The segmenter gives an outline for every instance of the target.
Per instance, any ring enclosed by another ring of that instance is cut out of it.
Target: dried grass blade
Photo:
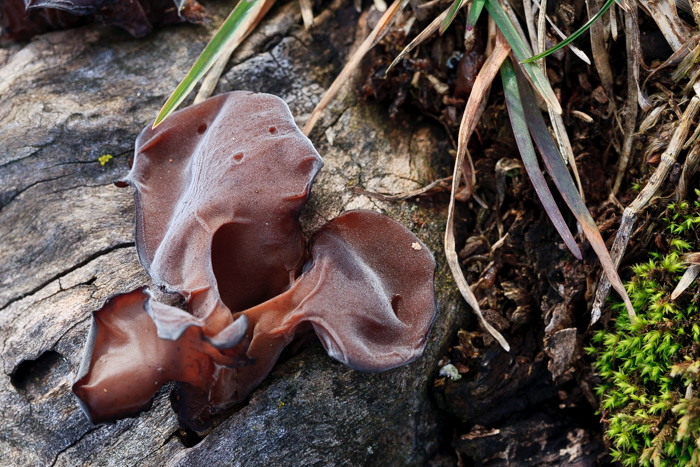
[[[697,277],[700,273],[700,265],[694,264],[687,269],[681,279],[672,293],[671,300],[676,300],[692,283]]]
[[[569,229],[555,201],[539,166],[528,128],[528,124],[521,101],[514,69],[510,61],[506,60],[501,67],[501,75],[508,112],[515,138],[523,163],[535,190],[547,214],[567,246],[577,259],[581,260],[582,256],[574,238]]]
[[[444,242],[447,261],[460,291],[467,302],[472,308],[479,318],[481,323],[506,351],[510,350],[509,345],[502,335],[485,320],[477,300],[466,281],[461,269],[455,246],[454,227],[455,196],[457,192],[461,175],[461,169],[464,158],[467,153],[466,145],[471,132],[476,124],[476,116],[483,97],[489,88],[501,65],[510,52],[510,47],[499,33],[496,42],[496,46],[478,74],[468,101],[461,124],[458,151],[452,182],[452,188]]]
[[[375,27],[369,35],[355,52],[343,69],[323,96],[312,112],[311,116],[304,127],[303,131],[306,136],[310,134],[321,115],[327,106],[335,97],[345,83],[350,77],[357,67],[362,59],[375,43],[375,40],[386,32],[396,18],[397,13],[401,11],[408,1],[405,0],[395,0],[392,4],[385,12]]]
[[[402,60],[405,56],[429,37],[440,27],[440,25],[447,15],[449,10],[446,10],[438,16],[415,38],[406,46],[392,62],[385,72],[385,75]]]
[[[231,56],[236,49],[260,23],[270,9],[274,4],[276,0],[259,0],[257,7],[259,7],[257,14],[250,15],[247,21],[239,29],[240,33],[231,38],[224,51],[205,76],[194,100],[194,104],[200,103],[211,96]],[[309,0],[299,0],[303,2]]]
[[[581,50],[577,47],[570,43],[568,45],[570,50],[578,57],[583,61],[589,65],[591,65],[591,62],[588,56]],[[550,16],[545,16],[547,21],[555,32],[561,38],[565,40],[568,38],[553,22],[549,17]]]
[[[259,0],[241,0],[208,44],[185,77],[168,99],[161,110],[154,123],[153,128],[157,126],[174,111],[192,90],[200,79],[214,64],[225,51],[228,44],[246,30],[249,23],[250,18],[255,16],[264,3]]]
[[[637,24],[637,5],[630,7],[630,11],[624,13],[625,17],[626,44],[628,58],[627,69],[627,78],[628,82],[627,91],[627,100],[624,110],[624,141],[618,164],[618,169],[612,192],[615,196],[618,192],[626,171],[628,163],[633,153],[636,123],[638,112],[638,105],[639,101],[638,96],[639,91],[638,83],[639,71],[635,51],[636,45],[633,30]]]
[[[675,5],[674,0],[638,0],[639,2],[654,20],[672,49],[675,51],[682,47],[683,43],[691,36],[690,32],[683,21],[679,17]]]
[[[303,22],[306,30],[310,29],[313,25],[313,6],[310,0],[299,0],[299,3]]]
[[[487,0],[485,7],[494,20],[511,47],[515,55],[519,61],[524,61],[532,56],[527,45],[510,19],[497,0]],[[561,106],[548,80],[540,68],[533,63],[527,63],[524,68],[535,88],[549,106],[550,105],[559,115],[562,111]]]
[[[590,27],[591,31],[590,37],[592,58],[601,80],[601,83],[609,101],[609,114],[615,114],[617,108],[614,100],[613,76],[610,64],[610,60],[605,43],[605,37],[603,24],[599,22],[593,22]],[[586,4],[589,17],[594,16],[599,12],[596,0],[586,0]]]
[[[546,167],[559,191],[581,226],[583,231],[597,255],[605,273],[615,289],[624,300],[628,312],[631,317],[635,315],[634,309],[625,289],[617,273],[616,268],[595,223],[588,210],[578,193],[571,177],[559,154],[537,105],[535,98],[521,73],[517,75],[524,112],[534,140],[539,149]]]
[[[691,180],[695,174],[700,164],[700,143],[693,146],[693,147],[686,157],[686,160],[683,166],[682,172],[676,191],[675,198],[677,202],[683,200],[686,196]],[[700,125],[696,128],[700,130]]]
[[[549,49],[535,56],[522,61],[522,63],[530,63],[545,57],[568,45],[575,40],[590,28],[598,19],[602,17],[607,10],[612,6],[615,0],[607,0],[603,7],[579,29],[573,33],[566,39]]]
[[[554,112],[552,108],[548,106],[548,114],[550,118],[559,149],[565,164],[568,163],[572,170],[578,187],[581,198],[585,204],[585,196],[578,170],[572,146],[561,115]],[[547,0],[541,0],[537,34],[537,50],[543,50],[545,46],[546,24],[546,20],[550,19],[546,16]],[[542,59],[538,61],[538,65],[546,75],[546,60]],[[574,46],[570,46],[570,49],[575,52]],[[550,21],[554,29],[559,30]]]

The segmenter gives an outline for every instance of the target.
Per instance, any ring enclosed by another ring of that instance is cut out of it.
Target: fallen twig
[[[373,30],[352,56],[341,72],[336,78],[330,87],[323,96],[312,112],[310,117],[303,129],[303,133],[308,137],[316,123],[329,103],[333,100],[342,87],[347,81],[355,70],[364,56],[375,44],[391,26],[396,17],[398,12],[401,11],[406,4],[408,0],[395,0],[392,4],[385,12]]]
[[[628,60],[627,65],[628,70],[627,75],[628,80],[627,95],[627,101],[624,111],[624,140],[618,164],[618,168],[616,178],[612,190],[613,194],[617,194],[621,185],[624,176],[632,153],[634,148],[633,147],[636,123],[638,112],[638,93],[640,92],[638,84],[639,68],[635,49],[638,45],[635,40],[634,29],[637,22],[637,8],[635,4],[624,15],[625,20],[626,44]]]
[[[672,167],[687,137],[694,118],[700,109],[700,98],[696,95],[691,100],[682,116],[681,120],[666,150],[661,157],[660,164],[635,200],[624,210],[620,227],[611,250],[611,255],[617,269],[629,241],[630,235],[638,214],[647,204],[656,193]],[[609,293],[610,285],[606,275],[602,275],[599,282],[593,306],[591,324],[595,323],[601,316],[603,305]]]
[[[425,187],[407,192],[397,194],[393,194],[374,192],[358,187],[353,187],[352,190],[355,193],[383,201],[391,202],[402,201],[421,196],[427,196],[448,191],[449,191],[452,178],[452,176],[448,176],[448,177],[436,180]]]

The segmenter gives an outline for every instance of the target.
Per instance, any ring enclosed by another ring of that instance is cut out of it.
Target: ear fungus
[[[0,17],[3,33],[15,40],[26,40],[37,34],[57,29],[63,29],[88,21],[93,17],[100,17],[104,23],[119,26],[136,37],[144,36],[152,31],[154,27],[180,23],[186,21],[197,23],[204,20],[202,8],[195,0],[148,0],[120,1],[98,0],[0,0]]]
[[[214,97],[200,104],[175,113],[156,129],[146,128],[137,139],[133,169],[123,182],[135,187],[136,217],[136,242],[141,263],[157,285],[182,295],[194,315],[208,321],[207,326],[219,329],[231,322],[230,311],[240,311],[273,297],[287,289],[304,261],[306,248],[298,217],[309,196],[311,184],[323,162],[309,140],[299,131],[286,104],[276,96],[243,92],[233,92]],[[276,133],[269,132],[270,127],[276,127]]]
[[[330,356],[354,369],[369,372],[383,371],[411,362],[422,354],[436,311],[433,282],[435,265],[432,255],[417,237],[402,225],[387,216],[369,211],[349,211],[327,223],[312,237],[310,262],[290,290],[269,301],[236,315],[248,317],[250,347],[247,354],[256,361],[256,365],[237,369],[238,399],[243,400],[269,373],[284,347],[290,343],[304,324],[311,324]]]
[[[269,373],[284,348],[300,335],[314,329],[330,356],[357,370],[373,372],[385,370],[410,362],[422,353],[436,310],[433,286],[435,263],[430,251],[407,229],[387,216],[368,211],[350,211],[327,223],[312,237],[309,260],[298,217],[309,197],[311,185],[322,164],[320,156],[296,126],[286,103],[274,96],[244,92],[224,94],[174,114],[155,130],[146,128],[137,139],[134,166],[120,186],[132,185],[135,189],[137,250],[142,264],[156,285],[185,298],[189,312],[154,301],[144,288],[114,297],[95,313],[84,356],[73,390],[92,422],[105,422],[135,415],[149,406],[154,393],[166,381],[177,381],[173,404],[182,425],[202,432],[209,425],[209,414],[243,400]]]

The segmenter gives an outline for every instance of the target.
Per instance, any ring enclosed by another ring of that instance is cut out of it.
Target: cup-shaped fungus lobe
[[[286,104],[276,96],[241,91],[220,95],[173,114],[155,129],[146,128],[137,139],[133,169],[124,181],[136,188],[136,239],[140,261],[155,283],[184,296],[193,314],[201,318],[210,317],[219,299],[233,312],[241,311],[271,298],[288,289],[306,257],[306,245],[299,222],[299,214],[309,197],[311,185],[323,162],[310,141],[298,129]]]
[[[242,400],[270,371],[284,347],[290,343],[297,332],[310,324],[316,332],[330,356],[357,370],[372,372],[387,370],[412,361],[422,354],[436,311],[433,280],[435,267],[433,256],[419,239],[405,227],[387,216],[369,211],[349,211],[329,222],[312,237],[310,250],[312,259],[305,265],[305,271],[287,292],[240,314],[248,317],[250,346],[248,356],[256,360],[255,365],[236,368],[238,399]]]
[[[247,319],[239,319],[211,338],[204,334],[201,322],[184,311],[153,301],[145,287],[131,292],[117,295],[108,300],[102,308],[94,312],[92,325],[87,341],[82,362],[73,388],[87,417],[94,423],[108,422],[134,415],[149,408],[156,391],[167,381],[183,382],[206,394],[216,382],[216,374],[222,366],[236,367],[246,363],[245,353],[248,343],[246,337]],[[169,328],[178,331],[168,336],[159,336],[155,323],[164,316],[171,321]]]

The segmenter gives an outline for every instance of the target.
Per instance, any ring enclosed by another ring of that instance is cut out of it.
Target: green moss
[[[675,301],[670,301],[670,296],[687,266],[681,261],[684,251],[700,251],[700,242],[694,228],[700,223],[700,202],[670,204],[664,222],[671,235],[669,240],[670,252],[664,255],[650,253],[649,261],[633,267],[635,276],[626,286],[638,317],[631,321],[622,303],[613,304],[613,316],[617,318],[608,325],[608,329],[596,332],[587,351],[595,357],[595,367],[603,382],[596,390],[601,402],[600,410],[606,423],[606,433],[612,445],[611,455],[625,466],[700,466],[700,391],[697,382],[700,371],[700,314],[693,296],[698,289],[697,281]]]

